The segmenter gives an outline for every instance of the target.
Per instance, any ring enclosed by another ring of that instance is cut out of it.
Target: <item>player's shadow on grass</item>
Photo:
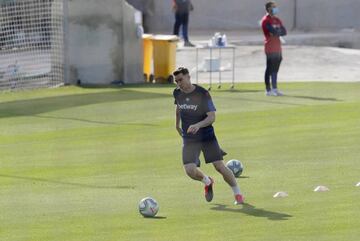
[[[251,204],[245,203],[244,204],[238,207],[230,207],[226,205],[220,204],[213,204],[216,205],[210,209],[213,209],[211,210],[232,212],[243,213],[250,216],[260,217],[267,218],[270,220],[280,221],[281,220],[287,220],[293,216],[283,213],[275,212],[266,210],[259,208],[257,208]]]
[[[29,177],[27,177],[11,175],[0,174],[0,178],[8,178],[22,180],[33,182],[47,183],[60,185],[71,186],[75,186],[84,188],[97,189],[135,189],[135,186],[117,186],[97,185],[80,183],[76,183],[63,181],[52,180],[43,178]]]
[[[0,102],[0,118],[23,116],[35,116],[44,113],[60,110],[96,104],[137,100],[149,100],[148,102],[151,106],[151,99],[164,98],[171,98],[171,94],[159,93],[154,93],[134,90],[126,89],[118,89],[111,91],[105,91],[93,93],[78,94],[55,96],[11,101],[5,102]]]

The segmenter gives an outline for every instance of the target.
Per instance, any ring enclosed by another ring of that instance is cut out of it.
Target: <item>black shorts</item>
[[[183,142],[182,156],[183,162],[184,165],[193,163],[197,165],[199,164],[199,159],[200,153],[202,150],[204,157],[206,163],[211,163],[217,161],[223,160],[223,155],[218,143],[216,137],[212,138],[212,139],[204,141],[187,141],[186,138]]]

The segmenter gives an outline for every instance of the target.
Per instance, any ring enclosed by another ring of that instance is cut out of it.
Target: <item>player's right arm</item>
[[[180,110],[177,104],[176,106],[176,112],[175,110],[176,114],[176,119],[175,117],[176,121],[176,124],[175,122],[176,129],[180,136],[182,136],[182,130],[180,126],[180,120],[181,122],[180,114]]]
[[[213,124],[215,121],[215,113],[216,109],[211,97],[208,91],[204,90],[203,105],[204,111],[205,111],[207,116],[206,117],[205,119],[195,124],[189,126],[187,133],[189,133],[196,134],[199,130],[200,129],[208,126]]]
[[[206,127],[213,124],[215,121],[215,111],[209,111],[211,112],[207,112],[207,117],[203,120],[195,124],[189,126],[187,133],[189,133],[196,134],[201,128]]]

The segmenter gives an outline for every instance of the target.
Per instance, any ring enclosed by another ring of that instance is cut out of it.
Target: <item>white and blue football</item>
[[[145,217],[154,217],[157,213],[159,209],[159,206],[156,200],[150,197],[145,197],[147,198],[143,198],[139,203],[139,210],[140,214],[144,216]]]
[[[229,161],[226,164],[226,165],[233,173],[235,177],[240,177],[243,171],[243,165],[239,160],[233,159]]]

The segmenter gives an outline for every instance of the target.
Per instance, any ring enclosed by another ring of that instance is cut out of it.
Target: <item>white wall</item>
[[[297,21],[297,27],[301,29],[309,30],[313,29],[328,28],[338,29],[343,28],[360,28],[360,0],[298,0]]]
[[[68,51],[70,66],[71,66],[70,83],[75,83],[77,79],[86,84],[109,84],[115,80],[121,80],[130,83],[143,82],[142,67],[142,51],[141,47],[142,40],[136,37],[136,28],[134,16],[134,10],[122,0],[71,0],[69,3],[69,29],[68,38],[69,47]]]
[[[223,30],[246,29],[254,29],[259,27],[258,23],[265,13],[264,5],[267,0],[226,0],[222,1],[216,0],[193,0],[194,10],[190,16],[190,30]],[[174,23],[174,15],[171,10],[171,0],[155,0],[155,14],[151,20],[152,30],[155,31],[171,31]],[[293,20],[294,4],[293,0],[278,0],[281,10],[281,17],[285,22],[287,27],[291,29],[293,26]]]
[[[218,29],[224,29],[228,30],[235,29],[245,29],[258,28],[258,23],[265,14],[265,10],[264,6],[265,0],[232,0],[220,1],[198,0],[194,1],[196,9],[192,16],[192,21],[197,24],[193,28],[205,28],[208,24],[211,28]],[[292,29],[294,5],[292,1],[278,0],[281,11],[280,15],[287,27]],[[207,8],[202,8],[205,4],[209,4]]]
[[[296,28],[308,30],[323,28],[331,28],[335,29],[348,28],[360,28],[360,0],[277,0],[281,12],[279,15],[288,29],[292,29],[296,23]],[[216,0],[192,0],[195,10],[190,17],[190,30],[227,30],[254,29],[258,28],[258,22],[265,13],[264,5],[267,0],[226,0],[222,1]],[[155,6],[154,13],[150,21],[151,28],[152,32],[163,31],[171,32],[174,22],[174,17],[171,11],[171,0],[155,0]]]

